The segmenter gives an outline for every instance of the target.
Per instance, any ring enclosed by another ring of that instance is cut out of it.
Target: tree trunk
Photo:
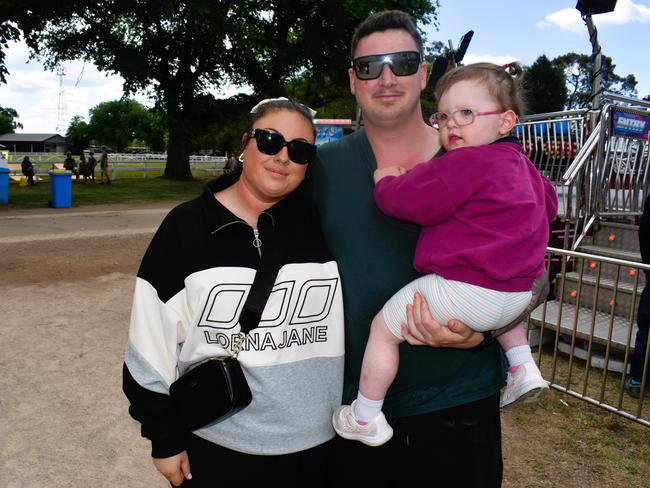
[[[177,180],[192,180],[193,178],[190,167],[189,160],[190,136],[189,132],[185,129],[186,125],[182,122],[181,118],[170,118],[169,128],[169,142],[167,154],[167,161],[163,177],[168,179]]]

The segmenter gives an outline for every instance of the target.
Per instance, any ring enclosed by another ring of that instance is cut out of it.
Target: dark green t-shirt
[[[336,142],[327,144],[318,149],[318,159],[310,168],[310,180],[316,202],[320,211],[324,234],[337,261],[342,279],[345,314],[345,329],[346,345],[344,403],[349,403],[356,397],[362,360],[371,322],[387,300],[402,287],[419,276],[412,267],[419,227],[412,224],[387,217],[376,208],[373,196],[373,173],[376,168],[376,161],[364,130],[360,130]],[[417,347],[402,343],[400,351],[400,368],[384,402],[384,411],[389,418],[416,415],[468,403],[494,394],[503,386],[505,375],[505,363],[498,345],[492,345],[479,352],[446,348]]]

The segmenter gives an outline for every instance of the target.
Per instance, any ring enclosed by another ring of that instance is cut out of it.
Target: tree
[[[15,120],[19,117],[17,111],[12,108],[6,108],[0,107],[0,134],[9,133],[14,133],[16,129],[22,129],[23,125]]]
[[[305,102],[316,107],[326,105],[332,98],[331,86],[347,92],[349,88],[347,69],[350,64],[350,43],[355,27],[370,14],[387,9],[401,9],[423,24],[435,23],[439,1],[417,0],[332,0],[325,2],[318,0],[304,0],[297,2],[258,0],[249,0],[234,3],[230,21],[233,28],[229,37],[236,59],[228,71],[229,78],[236,83],[245,83],[253,87],[255,93],[261,98],[288,94],[293,84],[307,82],[302,88]]]
[[[330,83],[347,91],[348,86],[346,70],[349,63],[348,45],[355,26],[371,12],[389,8],[398,8],[408,12],[424,24],[434,20],[438,2],[425,0],[302,0],[298,2],[283,0],[74,0],[60,0],[53,9],[43,13],[37,9],[29,10],[29,15],[18,15],[18,23],[32,52],[43,58],[47,67],[54,69],[63,60],[82,59],[94,63],[100,70],[121,75],[125,80],[126,93],[147,89],[160,109],[165,110],[169,144],[165,178],[191,179],[188,157],[195,128],[202,127],[200,95],[227,82],[252,86],[257,97],[285,95],[285,86],[306,75],[313,79],[305,92],[305,102],[324,104],[320,97]],[[37,0],[25,0],[31,5]]]
[[[53,19],[65,15],[70,6],[73,2],[38,0],[0,0],[0,83],[6,83],[6,75],[9,74],[5,62],[5,52],[9,42],[17,42],[23,37],[29,36],[33,38],[43,27],[46,19]]]
[[[155,107],[148,110],[149,114],[148,118],[140,129],[140,136],[145,143],[154,151],[160,152],[166,149],[166,140],[168,135],[165,129],[165,122],[166,114],[162,109]]]
[[[47,67],[53,69],[63,60],[82,59],[94,63],[99,70],[120,75],[125,79],[125,93],[147,90],[166,115],[165,124],[169,133],[168,159],[164,176],[175,179],[190,179],[189,154],[192,127],[198,123],[194,116],[197,110],[196,96],[207,88],[220,82],[223,76],[222,67],[229,64],[225,61],[229,2],[208,0],[175,1],[171,0],[113,0],[81,1],[61,0],[62,9],[42,16],[35,15],[21,23],[26,41],[32,51],[42,57]],[[115,147],[125,145],[123,137],[113,134]]]
[[[11,133],[15,132],[10,118],[3,114],[0,114],[0,134]]]
[[[119,152],[123,151],[133,139],[147,140],[152,124],[152,116],[146,107],[136,101],[127,99],[123,99],[101,103],[90,110],[89,135],[99,144],[109,146]]]
[[[0,83],[6,83],[6,76],[8,73],[5,63],[5,49],[7,48],[10,41],[17,41],[19,38],[19,32],[14,25],[8,22],[3,22],[0,18]]]
[[[72,152],[76,154],[80,154],[89,146],[91,138],[89,124],[85,122],[83,116],[74,116],[71,120],[66,133],[66,141]]]
[[[590,107],[592,96],[593,57],[589,55],[573,53],[569,53],[553,59],[553,64],[564,71],[567,87],[567,109]],[[624,77],[620,76],[614,72],[616,67],[610,57],[602,55],[601,68],[601,91],[610,91],[621,95],[636,96],[636,88],[637,82],[635,77],[632,73]]]
[[[522,82],[525,93],[525,99],[528,113],[536,114],[559,111],[563,110],[566,103],[567,95],[566,83],[563,69],[559,66],[554,64],[543,54],[529,67],[524,69]]]

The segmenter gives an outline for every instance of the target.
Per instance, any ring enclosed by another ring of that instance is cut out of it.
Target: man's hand
[[[166,458],[153,458],[153,463],[157,470],[170,482],[175,486],[179,486],[183,483],[184,479],[192,480],[192,474],[191,476],[189,459],[186,450],[176,455]]]
[[[483,339],[483,335],[471,329],[459,320],[451,320],[445,327],[433,319],[426,302],[419,293],[415,293],[413,305],[407,305],[406,309],[408,324],[402,324],[402,333],[405,339],[409,344],[418,346],[423,345],[434,347],[443,347],[469,349],[479,345]]]
[[[374,182],[377,183],[382,179],[387,176],[399,176],[406,173],[405,167],[397,166],[387,166],[382,168],[375,170],[374,175]]]

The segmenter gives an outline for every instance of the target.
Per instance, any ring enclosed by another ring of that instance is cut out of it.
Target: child
[[[417,292],[425,297],[435,320],[444,325],[457,318],[473,329],[482,332],[498,329],[512,323],[527,309],[532,297],[533,282],[545,273],[544,258],[549,235],[549,225],[557,212],[557,196],[552,185],[523,154],[517,139],[509,135],[523,109],[517,80],[503,67],[487,63],[479,63],[453,69],[442,77],[436,88],[439,111],[431,119],[447,152],[440,157],[415,166],[409,171],[396,166],[375,170],[375,199],[380,210],[389,216],[409,221],[422,226],[413,265],[424,276],[406,286],[392,297],[373,320],[362,366],[358,398],[351,405],[338,407],[333,416],[334,429],[343,437],[375,446],[387,442],[392,436],[392,430],[381,411],[384,397],[397,372],[399,361],[399,344],[404,340],[400,327],[407,322],[405,311]],[[502,407],[522,398],[530,400],[549,390],[535,363],[523,327],[519,326],[497,337],[510,363],[507,386],[501,400]],[[521,74],[521,68],[514,63],[506,68]]]

